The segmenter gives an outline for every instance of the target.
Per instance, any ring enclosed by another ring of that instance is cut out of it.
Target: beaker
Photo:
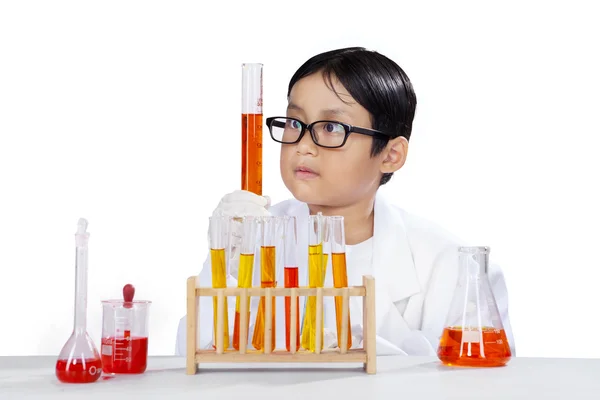
[[[308,286],[311,288],[323,287],[328,259],[328,255],[324,247],[328,228],[327,219],[320,213],[309,216],[308,221]],[[301,340],[301,344],[304,349],[312,352],[316,352],[316,316],[317,300],[315,296],[307,296],[305,304],[305,311],[303,317]],[[324,345],[324,312],[321,315],[321,328],[319,333],[321,340],[320,350],[322,350]]]
[[[237,282],[239,288],[251,288],[253,283],[253,271],[256,247],[258,236],[258,226],[257,217],[251,216],[242,217],[242,234],[239,261],[238,274]],[[234,349],[240,350],[240,296],[236,296],[236,304],[234,324],[233,345]],[[246,337],[242,339],[248,343],[250,315],[250,300],[248,297],[247,302]]]
[[[225,216],[213,216],[209,218],[209,243],[211,259],[211,266],[212,288],[226,288],[229,274],[230,252],[230,235],[233,221],[231,217]],[[229,347],[229,326],[228,299],[224,296],[223,317],[223,322],[224,326],[222,339],[217,337],[218,313],[218,298],[216,295],[213,299],[213,348],[217,349],[217,341],[223,340],[223,349],[227,350]]]
[[[335,288],[341,288],[348,287],[348,280],[346,262],[345,239],[344,216],[329,216],[328,221],[330,228],[331,259],[332,265],[333,283]],[[342,348],[340,340],[342,336],[342,332],[343,296],[336,296],[335,300],[336,322],[338,347]],[[350,317],[348,309],[347,334],[347,349],[352,348],[352,341]]]
[[[261,237],[260,252],[260,269],[261,288],[265,288],[269,287],[273,288],[277,286],[276,278],[277,276],[277,248],[281,246],[279,239],[282,235],[283,223],[283,218],[278,216],[260,217],[260,233]],[[265,298],[261,296],[253,333],[252,344],[255,349],[261,351],[265,351]],[[276,343],[276,297],[273,295],[271,305],[271,345],[268,352],[274,351]]]
[[[149,318],[148,311],[151,302],[142,300],[127,302],[120,300],[103,300],[102,305],[103,309],[102,326],[102,344],[101,349],[103,369],[106,374],[139,374],[145,372],[147,366]]]
[[[511,351],[495,299],[488,278],[489,255],[490,249],[486,247],[460,247],[458,251],[460,274],[445,325],[438,348],[438,356],[442,363],[451,366],[493,367],[505,365],[511,359]]]
[[[102,372],[102,363],[99,352],[87,331],[87,294],[88,272],[88,247],[89,235],[87,231],[88,221],[81,217],[78,222],[78,227],[75,235],[76,247],[75,278],[75,292],[74,325],[72,333],[62,348],[55,366],[55,373],[58,380],[64,383],[91,383],[98,380]]]
[[[299,270],[297,260],[297,233],[296,218],[292,216],[286,216],[284,220],[284,244],[283,248],[284,254],[284,288],[299,288]],[[300,322],[299,299],[297,296],[293,305],[290,296],[285,296],[285,316],[286,338],[286,347],[287,351],[291,351],[291,335],[295,335],[295,350],[298,351],[300,347]],[[291,333],[292,307],[295,307],[295,330]]]
[[[258,195],[262,195],[262,157],[263,89],[263,64],[257,63],[246,63],[242,65],[242,161],[241,167],[242,190],[246,190],[254,193]]]

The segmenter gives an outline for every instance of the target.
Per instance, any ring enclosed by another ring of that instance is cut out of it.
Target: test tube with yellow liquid
[[[324,245],[327,229],[326,218],[320,213],[316,215],[309,216],[308,229],[309,242],[308,257],[308,286],[311,288],[323,287],[324,284],[328,254],[324,254]],[[316,321],[317,313],[316,309],[317,305],[317,300],[315,296],[308,296],[306,300],[302,331],[302,335],[301,344],[303,348],[311,352],[315,352],[317,348],[317,343]],[[320,337],[320,347],[319,351],[323,349],[324,340],[324,316],[321,312]]]
[[[258,237],[258,225],[256,217],[246,216],[238,223],[242,223],[242,239],[240,251],[238,273],[238,288],[251,288],[253,283],[253,272],[256,246]],[[236,307],[234,323],[233,346],[236,350],[240,350],[240,296],[236,296]],[[248,309],[246,321],[246,337],[241,340],[248,342],[248,338],[250,317],[250,298],[247,299]]]
[[[227,284],[227,277],[229,274],[229,240],[230,226],[231,218],[222,216],[214,216],[209,218],[209,241],[211,261],[212,288],[226,288]],[[218,299],[215,295],[213,299],[213,348],[217,349],[217,341],[222,340],[224,349],[229,349],[229,334],[227,297],[224,298],[224,313],[223,320],[224,326],[222,339],[217,337]]]
[[[348,287],[348,280],[346,262],[345,239],[344,220],[344,216],[330,216],[328,220],[330,228],[330,238],[332,263],[333,283],[335,288],[341,288]],[[341,348],[342,326],[343,300],[343,296],[335,296],[336,323],[338,343],[338,347]],[[347,331],[347,349],[352,348],[352,341],[350,317],[348,312]]]
[[[281,233],[281,219],[274,216],[260,218],[261,248],[260,246],[261,287],[264,288],[270,287],[274,288],[277,284],[276,279],[276,256],[277,242]],[[265,298],[261,297],[260,301],[253,333],[252,344],[255,349],[261,351],[265,351]],[[271,345],[268,350],[271,352],[275,349],[276,329],[276,297],[272,296],[271,313],[272,317],[271,326]]]

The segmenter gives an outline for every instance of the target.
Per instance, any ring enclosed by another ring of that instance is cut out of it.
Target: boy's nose
[[[310,132],[306,131],[301,140],[297,144],[297,153],[303,155],[316,155],[318,151],[318,146],[314,142],[310,133]]]

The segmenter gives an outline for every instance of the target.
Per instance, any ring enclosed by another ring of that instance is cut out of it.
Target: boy
[[[345,225],[348,278],[350,285],[361,285],[361,276],[369,274],[375,276],[376,290],[377,354],[435,355],[459,275],[458,254],[459,241],[432,223],[409,214],[388,202],[378,191],[405,163],[416,105],[416,97],[408,77],[398,65],[383,55],[361,48],[347,48],[327,52],[314,56],[303,64],[291,79],[288,90],[287,116],[267,119],[267,125],[272,139],[281,143],[280,166],[282,179],[294,198],[268,208],[268,198],[241,191],[230,193],[223,198],[213,215],[243,216],[248,215],[291,215],[296,217],[300,227],[305,225],[309,214],[340,215],[344,217]],[[490,282],[514,356],[514,343],[508,315],[507,292],[501,271],[493,264],[489,272]],[[212,305],[208,297],[200,307],[200,349],[212,346]],[[359,305],[350,303],[351,327],[354,347],[360,346],[362,338],[362,313]],[[325,310],[325,347],[337,346],[334,308],[329,304]],[[176,354],[185,355],[186,324],[184,316],[179,326]],[[208,258],[199,276],[201,286],[210,286],[210,261]],[[278,327],[276,340],[279,348],[286,332]],[[305,252],[299,252],[299,266],[307,262]],[[284,318],[278,307],[278,322]],[[303,234],[298,235],[302,244]]]

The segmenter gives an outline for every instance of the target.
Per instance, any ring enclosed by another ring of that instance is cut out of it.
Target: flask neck
[[[86,247],[77,247],[76,250],[75,298],[74,319],[74,333],[82,333],[86,331],[87,294],[87,268],[88,252]]]
[[[459,249],[459,261],[462,271],[468,276],[482,276],[488,274],[489,262],[489,249],[485,247],[464,247]]]

